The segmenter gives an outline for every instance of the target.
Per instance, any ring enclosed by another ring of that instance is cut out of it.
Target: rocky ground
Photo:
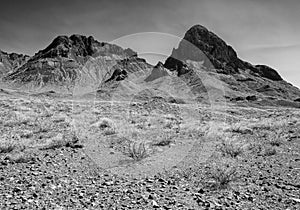
[[[240,107],[230,104],[212,109],[208,106],[191,104],[170,104],[157,98],[147,102],[117,103],[77,101],[27,96],[22,97],[3,94],[0,101],[0,130],[1,134],[0,155],[0,209],[291,209],[300,209],[300,109],[268,107]]]

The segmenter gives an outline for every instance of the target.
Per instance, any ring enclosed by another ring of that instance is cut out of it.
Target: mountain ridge
[[[69,91],[76,86],[78,91],[83,90],[95,91],[107,96],[120,85],[136,92],[143,85],[158,91],[155,85],[160,85],[166,80],[171,87],[164,86],[165,90],[188,88],[199,98],[207,97],[207,85],[211,88],[215,84],[204,84],[196,75],[209,75],[220,81],[224,85],[225,98],[231,101],[253,101],[266,100],[271,101],[275,98],[282,100],[297,101],[300,97],[300,90],[284,80],[276,70],[266,65],[253,65],[239,58],[237,52],[221,38],[201,25],[195,25],[186,32],[177,49],[173,49],[171,54],[164,63],[159,62],[156,66],[149,65],[144,58],[139,58],[137,53],[130,48],[124,49],[119,46],[105,42],[99,42],[92,37],[75,34],[70,36],[57,36],[48,46],[21,62],[2,74],[3,80],[13,86],[39,91],[45,90],[58,90]],[[183,85],[182,80],[188,85]],[[131,95],[127,91],[126,95]]]

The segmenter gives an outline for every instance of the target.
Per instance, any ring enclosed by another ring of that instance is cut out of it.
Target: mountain
[[[137,57],[137,53],[129,49],[123,49],[116,45],[103,42],[99,42],[92,37],[88,37],[80,35],[74,35],[70,36],[57,36],[48,47],[38,52],[23,65],[13,72],[8,74],[4,78],[5,81],[17,87],[25,87],[32,90],[40,89],[71,90],[69,89],[83,82],[80,81],[92,82],[94,87],[101,81],[103,80],[102,75],[108,73],[110,67],[114,65],[115,61],[125,59],[131,57]]]
[[[178,49],[173,49],[171,56],[167,59],[165,63],[165,67],[172,69],[178,64],[177,60],[181,61],[188,60],[188,59],[196,61],[205,61],[206,65],[209,61],[212,64],[214,68],[219,70],[220,73],[229,74],[234,74],[238,73],[242,70],[250,69],[253,74],[257,74],[263,77],[276,81],[282,80],[279,74],[273,69],[269,67],[260,65],[254,66],[238,58],[236,51],[218,36],[204,27],[200,25],[195,25],[187,31],[183,39],[180,43]],[[178,69],[179,74],[181,74],[182,69]]]
[[[4,52],[0,50],[0,78],[4,75],[18,68],[28,61],[30,57],[27,55],[20,54],[14,53],[10,53]]]
[[[284,80],[276,70],[264,65],[253,65],[239,58],[236,51],[217,35],[200,25],[195,25],[186,32],[177,49],[173,49],[171,54],[164,63],[159,62],[156,66],[149,65],[145,59],[138,57],[137,53],[130,49],[124,49],[116,45],[95,40],[92,36],[87,37],[82,35],[58,36],[44,49],[39,51],[32,57],[15,54],[0,53],[1,64],[0,69],[3,84],[7,85],[11,88],[19,88],[39,92],[71,93],[73,95],[81,95],[113,100],[121,100],[148,99],[152,97],[164,98],[171,102],[186,101],[199,101],[211,103],[218,102],[226,102],[239,103],[243,105],[249,103],[261,105],[279,105],[300,107],[300,90]]]
[[[253,65],[239,58],[236,51],[223,40],[215,34],[204,27],[200,25],[195,25],[188,30],[185,34],[177,49],[173,49],[172,54],[165,60],[164,67],[172,71],[176,72],[179,77],[186,76],[192,72],[200,74],[201,73],[205,73],[218,79],[222,85],[226,98],[232,101],[247,101],[246,97],[254,99],[265,100],[271,105],[274,101],[296,101],[300,96],[300,90],[283,80],[277,71],[265,65]]]
[[[162,62],[158,62],[156,66],[153,69],[151,73],[145,80],[147,82],[149,82],[165,76],[168,76],[169,75],[167,71],[165,69]]]

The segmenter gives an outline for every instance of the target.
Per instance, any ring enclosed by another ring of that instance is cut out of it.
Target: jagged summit
[[[19,87],[25,86],[31,89],[43,89],[46,87],[59,87],[59,89],[69,89],[70,86],[76,85],[83,80],[89,85],[93,85],[95,86],[104,79],[103,76],[108,74],[114,64],[119,60],[125,60],[129,58],[134,58],[138,59],[137,53],[130,49],[124,49],[117,45],[104,42],[100,42],[96,40],[91,36],[85,36],[76,34],[69,36],[58,36],[44,49],[39,51],[33,56],[23,65],[16,69],[12,72],[5,75],[3,79],[6,82],[15,84]]]
[[[104,42],[100,42],[96,40],[91,36],[87,37],[83,35],[74,34],[69,37],[67,36],[58,36],[54,39],[50,45],[43,50],[40,51],[33,56],[32,60],[43,58],[57,58],[55,57],[71,58],[93,56],[116,55],[120,56],[125,57],[137,56],[137,53],[130,49],[124,49],[116,45]]]
[[[164,65],[160,60],[155,66],[155,68],[160,68],[164,67]]]
[[[28,61],[30,57],[28,55],[13,53],[8,53],[0,50],[0,76],[14,70],[14,69],[18,68]]]
[[[201,64],[203,70],[208,72],[223,82],[226,94],[228,98],[234,100],[234,98],[249,98],[253,95],[258,95],[267,100],[271,100],[280,98],[286,100],[294,100],[300,96],[300,92],[299,89],[284,81],[277,71],[265,65],[253,65],[239,58],[236,51],[218,36],[203,26],[199,25],[195,25],[186,32],[177,49],[173,49],[172,54],[167,59],[164,64],[164,67],[172,71],[176,71],[178,76],[183,76],[189,80],[193,80],[192,76],[195,69],[189,65],[189,61],[195,61]]]
[[[180,43],[178,49],[173,49],[172,55],[168,58],[164,64],[166,68],[172,69],[176,69],[181,74],[183,64],[180,64],[180,61],[192,60],[197,61],[204,61],[207,67],[218,69],[218,72],[225,74],[235,74],[248,69],[254,74],[257,74],[263,77],[276,81],[282,80],[279,74],[273,69],[269,67],[262,67],[262,65],[254,66],[249,63],[244,61],[239,58],[235,50],[223,40],[218,36],[203,26],[199,25],[195,25],[188,30],[185,34],[183,39]]]
[[[194,45],[206,54],[211,61],[213,65],[218,68],[222,67],[231,69],[231,71],[237,72],[239,68],[244,69],[245,65],[237,56],[235,50],[219,37],[215,34],[203,26],[199,25],[195,25],[188,30],[185,34],[184,39]]]
[[[221,86],[215,87],[215,81],[219,81],[223,89],[224,95],[220,95],[220,100],[241,101],[248,101],[272,105],[296,103],[300,97],[300,90],[283,80],[277,71],[265,65],[253,65],[239,58],[236,51],[217,35],[200,25],[195,25],[186,32],[177,49],[173,49],[171,56],[163,63],[159,62],[154,66],[150,65],[143,59],[138,57],[136,52],[130,49],[125,49],[116,45],[95,40],[92,36],[85,36],[76,34],[69,36],[58,36],[44,49],[39,51],[29,59],[29,57],[16,54],[9,54],[0,52],[0,75],[2,82],[14,88],[21,88],[25,90],[42,91],[53,90],[63,92],[84,94],[88,92],[96,91],[99,97],[122,96],[126,98],[137,93],[142,89],[151,95],[160,94],[164,91],[171,92],[180,98],[203,101],[209,101],[209,91],[214,91]],[[199,75],[204,76],[204,81]],[[162,92],[160,88],[165,88]]]
[[[162,62],[159,61],[155,66],[152,71],[150,75],[144,80],[147,82],[149,82],[165,76],[168,76],[169,75],[167,71],[164,67]]]

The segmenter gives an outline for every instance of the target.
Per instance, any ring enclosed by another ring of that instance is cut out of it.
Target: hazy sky
[[[128,45],[139,52],[155,51],[162,54],[169,54],[173,46],[178,42],[176,37],[181,37],[192,25],[201,24],[217,34],[235,48],[241,58],[255,64],[266,64],[278,70],[281,75],[288,81],[300,87],[300,38],[300,1],[296,0],[183,0],[111,0],[107,1],[93,0],[0,0],[0,49],[9,52],[18,52],[32,55],[39,50],[44,48],[58,35],[69,35],[74,34],[93,35],[98,41],[113,41],[124,46]],[[160,32],[165,34],[136,34],[142,32]],[[133,37],[125,35],[135,34]],[[155,46],[159,48],[154,50]],[[142,41],[144,37],[146,41]]]

